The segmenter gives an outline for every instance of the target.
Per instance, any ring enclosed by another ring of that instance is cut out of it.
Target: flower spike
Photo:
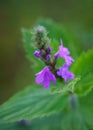
[[[46,67],[41,70],[40,72],[35,75],[36,76],[35,81],[38,84],[42,84],[44,88],[49,88],[50,86],[50,82],[54,82],[54,83],[56,82],[56,78],[61,77],[66,82],[70,79],[74,79],[75,75],[71,72],[69,71],[69,67],[74,61],[74,59],[70,56],[70,52],[69,49],[63,46],[63,42],[61,38],[60,41],[59,50],[54,54],[53,59],[51,54],[52,52],[52,47],[51,49],[50,44],[51,40],[48,38],[47,34],[48,36],[47,30],[42,26],[38,26],[34,29],[35,33],[34,31],[34,37],[35,43],[37,47],[38,51],[35,51],[34,54],[35,57],[40,59],[41,60],[45,63]],[[59,58],[59,57],[63,58],[65,61],[64,65],[61,66],[63,67],[57,68],[56,64],[57,62],[57,58]]]

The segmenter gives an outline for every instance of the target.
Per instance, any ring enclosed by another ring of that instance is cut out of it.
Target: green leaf
[[[73,65],[71,70],[73,71],[76,76],[80,76],[81,78],[81,80],[76,84],[75,88],[75,92],[80,95],[84,95],[88,93],[93,87],[93,49],[90,50],[86,53],[81,55],[77,60],[74,65]]]
[[[69,130],[67,129],[72,130],[89,130],[86,123],[85,122],[83,116],[82,118],[82,114],[79,110],[74,109],[64,112],[63,117],[61,122],[61,126],[62,130]]]
[[[38,118],[31,120],[30,121],[30,125],[19,124],[15,122],[7,123],[8,122],[2,123],[0,123],[0,128],[3,130],[13,130],[11,129],[16,130],[38,130],[36,129],[41,130],[60,130],[58,129],[67,130],[91,130],[93,127],[92,119],[93,121],[93,119],[89,117],[90,116],[89,113],[91,113],[91,117],[92,117],[92,115],[91,111],[86,113],[85,114],[87,107],[88,109],[90,105],[93,106],[89,103],[91,103],[93,102],[88,103],[86,102],[85,101],[85,100],[88,101],[87,98],[89,97],[83,98],[85,97],[81,98],[80,99],[80,106],[75,108],[70,108],[69,105],[69,101],[67,105],[66,103],[66,109],[68,109],[62,112],[56,113],[52,115],[43,117],[42,118]],[[84,101],[85,102],[85,106],[84,103]]]
[[[70,107],[69,106],[69,96],[60,94],[61,93],[54,93],[56,94],[51,93],[51,89],[44,90],[40,89],[32,89],[30,86],[29,88],[20,93],[16,95],[7,102],[4,104],[0,106],[0,118],[2,122],[1,124],[0,122],[0,128],[3,130],[14,130],[18,129],[19,130],[23,129],[32,130],[52,130],[50,129],[59,130],[59,129],[66,130],[75,130],[91,130],[88,128],[93,128],[93,120],[92,116],[93,110],[93,100],[92,102],[93,96],[93,90],[91,93],[84,97],[80,97],[78,103],[80,100],[80,107],[76,106],[76,108]],[[28,126],[27,126],[15,123],[17,122],[14,122],[22,119],[26,119],[30,120],[31,124]],[[60,112],[60,113],[57,112],[61,111]]]
[[[41,88],[43,89],[37,88],[32,89],[30,86],[28,89],[22,92],[21,92],[13,97],[8,101],[7,102],[0,106],[0,119],[4,122],[11,122],[23,119],[34,119],[32,118],[47,116],[54,113],[58,111],[60,111],[65,108],[67,96],[60,93],[61,94],[53,94],[51,93],[51,89],[46,89],[48,90]]]
[[[80,112],[78,111],[80,110],[74,109],[70,110],[72,109],[69,110],[64,112],[65,113],[61,112],[57,113],[52,115],[40,118],[37,118],[29,121],[30,123],[29,125],[21,124],[23,123],[18,124],[17,122],[7,123],[2,123],[0,124],[0,128],[3,130],[13,130],[11,129],[15,130],[17,129],[18,130],[53,130],[51,129],[56,130],[60,130],[58,129],[67,130],[90,130],[89,128],[91,127],[87,125],[84,118],[82,116]]]

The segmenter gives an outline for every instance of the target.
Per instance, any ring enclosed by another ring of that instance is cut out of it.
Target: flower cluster
[[[54,82],[55,84],[57,76],[58,77],[61,77],[66,82],[70,79],[74,79],[74,75],[73,73],[69,71],[69,68],[74,60],[70,55],[70,50],[69,52],[68,48],[64,47],[61,39],[60,42],[60,43],[58,52],[54,54],[53,59],[51,56],[52,48],[49,46],[50,40],[47,36],[47,34],[48,34],[46,30],[43,26],[39,26],[35,28],[35,42],[38,49],[38,50],[35,51],[34,54],[35,57],[41,59],[46,65],[46,67],[42,69],[39,73],[36,74],[36,78],[35,82],[38,84],[43,84],[44,88],[46,88],[50,87],[50,82]],[[57,59],[59,58],[60,57],[65,60],[65,63],[61,66],[63,67],[57,68],[56,65]]]

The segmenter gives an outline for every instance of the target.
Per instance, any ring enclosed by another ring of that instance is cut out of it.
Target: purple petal
[[[68,70],[66,71],[62,74],[62,76],[64,79],[66,81],[70,79],[74,79],[74,74],[72,73]]]
[[[58,69],[57,74],[58,75],[60,76],[66,81],[70,79],[74,79],[74,74],[69,71],[68,68],[67,64],[65,64],[60,68]]]
[[[74,74],[70,72],[69,77],[70,79],[74,79],[75,77],[75,75]]]
[[[42,84],[43,80],[43,79],[45,68],[34,76],[36,76],[35,82],[38,84]]]
[[[57,74],[59,76],[63,75],[62,74],[62,73],[61,69],[58,69]]]
[[[49,75],[51,81],[55,83],[56,82],[56,78],[54,74],[50,73],[50,77]]]
[[[65,64],[60,68],[58,69],[57,74],[60,76],[62,76],[63,72],[65,72],[68,68],[67,64]]]
[[[34,54],[35,57],[40,58],[41,56],[40,52],[39,51],[35,51]]]
[[[64,55],[69,55],[70,54],[69,50],[61,45],[59,47],[59,55],[62,57],[64,57]]]
[[[38,75],[35,80],[35,81],[37,84],[41,84],[43,81],[43,76],[42,75]]]
[[[74,59],[70,56],[65,56],[65,58],[64,58],[66,62],[66,63],[69,67],[72,63],[73,61],[74,63]]]
[[[59,51],[54,55],[54,58],[57,59],[58,57],[62,57],[65,61],[68,66],[70,66],[72,63],[73,61],[74,63],[74,59],[70,56],[69,57],[70,52],[67,48],[62,45],[62,40],[61,43],[59,47]]]
[[[50,81],[48,80],[44,80],[43,84],[44,88],[49,88],[50,86]]]
[[[50,59],[51,55],[49,54],[47,54],[46,57],[46,59]]]
[[[56,82],[56,78],[54,74],[51,73],[49,67],[45,67],[42,71],[36,74],[36,77],[35,82],[38,84],[43,84],[44,88],[48,88],[50,85],[51,80],[52,82]]]
[[[44,76],[44,81],[43,82],[44,88],[49,88],[50,87],[50,83],[49,74],[47,71]]]
[[[48,51],[51,52],[52,50],[52,49],[49,45],[48,47]]]
[[[44,69],[35,75],[36,77],[35,82],[38,84],[42,84],[44,80],[44,76],[45,72],[46,72],[48,71],[48,67],[45,67]]]

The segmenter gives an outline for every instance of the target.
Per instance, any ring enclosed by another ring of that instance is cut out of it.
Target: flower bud
[[[52,49],[49,45],[48,47],[48,51],[51,52],[52,50]]]
[[[34,54],[35,57],[40,58],[41,56],[40,52],[39,51],[35,51]]]
[[[46,59],[50,59],[51,55],[49,54],[47,54],[46,57]]]
[[[42,42],[42,39],[47,36],[47,32],[45,28],[44,27],[39,25],[40,26],[35,27],[34,30],[35,40],[38,42]]]
[[[44,27],[40,25],[38,26],[36,26],[33,31],[33,39],[35,43],[37,48],[40,49],[47,49],[45,48],[49,45],[47,44],[50,44],[50,40],[47,35],[48,33],[45,28],[46,27]]]

